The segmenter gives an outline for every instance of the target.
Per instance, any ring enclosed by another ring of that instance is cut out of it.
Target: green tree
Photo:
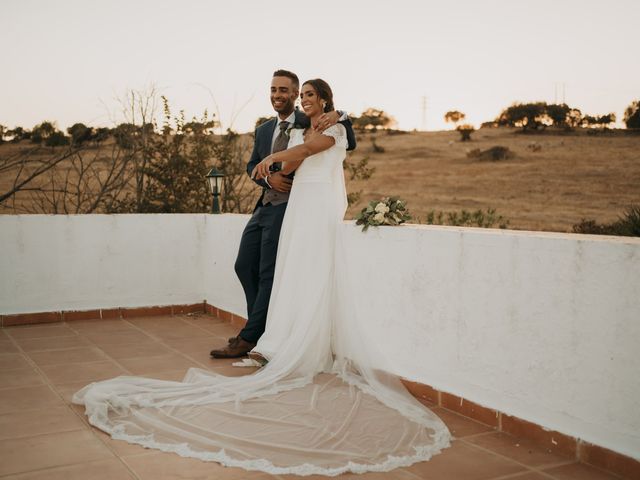
[[[76,123],[67,129],[67,133],[71,136],[71,140],[74,144],[79,145],[88,141],[92,139],[93,135],[93,128],[89,127],[82,123]]]
[[[113,129],[112,133],[115,139],[117,146],[123,149],[130,150],[134,149],[137,143],[138,138],[142,135],[142,127],[129,123],[120,123]]]
[[[136,176],[136,195],[130,193],[112,205],[110,212],[165,213],[210,212],[211,195],[205,177],[212,165],[225,174],[223,182],[222,210],[228,212],[248,212],[256,192],[254,188],[247,188],[250,181],[246,173],[247,143],[235,132],[228,130],[223,134],[215,134],[214,129],[220,125],[205,112],[202,117],[185,123],[183,111],[173,116],[166,98],[161,96],[164,106],[164,114],[162,132],[156,133],[132,124],[118,126],[127,140],[122,142],[137,160],[133,163],[138,172]]]
[[[471,141],[471,135],[475,130],[474,126],[470,124],[464,124],[456,127],[456,130],[460,133],[461,137],[461,141]]]
[[[551,119],[553,125],[559,127],[564,127],[568,125],[567,120],[569,113],[571,110],[567,104],[563,103],[564,104],[550,104],[546,106],[546,112],[547,116]]]
[[[544,102],[538,102],[534,103],[528,103],[524,104],[520,103],[515,104],[502,111],[497,120],[497,124],[521,128],[524,132],[542,129],[546,127],[544,120],[548,118],[547,111],[547,104]]]
[[[49,121],[45,121],[35,126],[32,130],[31,137],[31,141],[34,143],[42,143],[57,130],[55,124]]]
[[[628,129],[640,129],[640,100],[634,100],[626,109],[624,115],[624,120],[625,124]]]
[[[361,130],[371,130],[386,129],[392,127],[395,123],[394,118],[382,110],[373,108],[369,108],[363,112],[360,117],[352,118],[352,123],[355,128]]]
[[[95,129],[94,130],[91,140],[92,140],[97,143],[99,143],[107,139],[111,134],[111,129],[104,127],[99,127]]]
[[[70,145],[70,139],[62,131],[56,130],[48,136],[44,141],[45,145],[51,147]]]
[[[456,125],[460,122],[466,118],[466,115],[462,112],[456,110],[445,112],[444,118],[445,122],[449,123],[453,123],[456,127],[455,129],[460,133],[461,137],[461,141],[471,141],[471,135],[475,130],[472,124]]]
[[[569,128],[577,128],[582,124],[583,118],[582,112],[576,108],[572,108],[567,112],[566,119],[566,123]]]
[[[11,143],[17,143],[24,139],[31,139],[31,132],[17,125],[16,127],[7,131],[6,134],[7,137],[12,137]]]
[[[138,184],[142,189],[134,198],[130,195],[123,201],[113,206],[115,210],[134,211],[138,213],[187,213],[206,212],[209,204],[209,194],[205,179],[209,159],[212,155],[213,137],[202,124],[209,123],[206,118],[199,122],[193,121],[186,126],[182,112],[177,116],[172,116],[166,97],[161,97],[164,104],[164,115],[162,133],[156,135],[151,124],[136,125],[129,123],[119,124],[114,135],[118,144],[126,150],[133,151],[145,161],[138,161]]]
[[[459,111],[455,110],[451,111],[449,111],[445,113],[444,118],[445,122],[449,123],[453,123],[454,125],[463,120],[467,117],[466,116],[465,114]]]
[[[194,118],[191,122],[185,123],[183,127],[183,131],[188,135],[193,135],[206,134],[213,133],[215,128],[219,127],[219,122],[212,120],[208,120],[205,122],[199,121]],[[207,114],[206,110],[204,114],[207,118]]]
[[[609,114],[598,116],[584,115],[582,119],[582,126],[589,128],[605,128],[612,123],[616,122],[616,117],[615,113],[609,113]]]

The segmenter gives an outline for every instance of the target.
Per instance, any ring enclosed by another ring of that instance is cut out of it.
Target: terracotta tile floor
[[[236,328],[219,319],[201,314],[115,320],[79,321],[59,324],[13,327],[0,330],[0,478],[5,479],[93,479],[153,479],[238,479],[299,478],[292,476],[276,476],[246,471],[152,450],[115,440],[87,424],[81,407],[69,403],[73,393],[89,382],[124,374],[142,375],[179,381],[189,367],[207,368],[229,375],[247,374],[252,370],[231,367],[230,362],[213,360],[209,356],[210,348],[224,345],[228,337],[236,334]],[[499,479],[530,480],[557,479],[603,480],[615,477],[560,456],[548,453],[527,441],[496,432],[491,428],[441,408],[435,408],[457,439],[451,447],[429,461],[383,474],[343,475],[338,478],[366,480],[394,479],[403,480],[495,480]]]

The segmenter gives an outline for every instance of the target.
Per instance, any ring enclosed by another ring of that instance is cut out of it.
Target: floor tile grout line
[[[165,343],[164,339],[157,340],[164,346],[177,353],[189,360],[193,361],[202,367],[207,370],[218,368],[221,367],[211,367],[210,365],[206,365],[197,360],[196,359],[185,354],[166,343]],[[211,335],[211,332],[203,328],[198,325],[193,324],[187,320],[184,320],[189,324],[197,327],[201,330],[210,335]],[[223,324],[231,325],[230,322],[224,322]],[[223,339],[225,337],[213,335],[219,338]],[[219,319],[219,317],[215,317],[213,318]]]
[[[193,359],[186,357],[182,353],[163,343],[162,339],[154,336],[148,332],[124,318],[119,320],[129,325],[130,327],[152,339],[155,343],[159,343],[162,345],[167,347],[175,353],[177,353],[184,358],[188,360],[192,361]],[[116,359],[103,350],[100,345],[94,342],[88,337],[84,336],[85,339],[92,345],[99,349],[106,357],[115,363],[126,372],[132,376],[142,376],[135,374],[128,369]],[[144,358],[142,357],[132,357],[135,358]],[[78,335],[82,335],[79,331]],[[197,363],[202,366],[199,362],[195,362]],[[132,345],[136,345],[133,342]],[[142,318],[147,318],[145,317],[139,317]]]
[[[63,396],[62,400],[73,413],[79,418],[82,423],[84,428],[102,445],[113,455],[136,480],[140,480],[139,476],[132,471],[129,467],[122,459],[114,447],[110,445],[99,436],[97,432],[98,429],[90,423],[85,413],[82,413],[72,407],[73,402],[67,403]],[[120,368],[129,373],[129,370],[107,354],[96,344],[87,337],[82,337],[91,345],[100,350],[107,359],[112,361]],[[83,335],[76,330],[74,330],[78,336],[82,336]],[[110,434],[108,438],[112,438]],[[61,396],[63,395],[56,391]]]
[[[27,388],[43,386],[47,386],[46,382],[42,383],[34,384],[19,385],[3,387],[0,387],[0,392],[7,390],[17,389],[22,388]]]
[[[541,473],[545,473],[547,470],[564,466],[575,464],[584,464],[576,459],[566,459],[568,460],[556,462],[544,465],[533,467],[534,471]],[[545,474],[549,475],[548,473]],[[611,472],[606,472],[609,473]]]
[[[72,331],[74,335],[66,335],[63,337],[79,337],[88,342],[86,346],[82,347],[71,347],[68,349],[79,348],[88,348],[92,347],[98,349],[105,358],[102,360],[96,360],[80,362],[65,362],[46,365],[85,364],[99,363],[107,360],[111,361],[130,375],[135,375],[115,358],[110,355],[97,343],[92,340],[71,324],[67,322],[61,322],[55,325],[63,325]],[[188,361],[196,364],[202,368],[209,370],[211,367],[185,354],[164,342],[164,339],[153,335],[126,319],[117,319],[122,322],[168,349],[173,353],[178,355]],[[23,356],[32,367],[34,367],[39,374],[44,377],[46,384],[56,389],[57,385],[50,381],[44,372],[34,360],[30,358],[29,353],[25,351],[13,337],[8,334],[6,335],[14,345],[19,350],[19,354]],[[208,334],[212,334],[208,330],[204,329],[197,325],[186,322]],[[50,337],[36,337],[39,338],[52,338]],[[45,350],[49,352],[54,350]],[[60,350],[68,350],[66,349],[57,349]]]
[[[565,463],[560,463],[552,465],[537,468],[536,472],[541,474],[550,475],[555,479],[557,478],[550,473],[545,470],[547,470],[560,467],[574,464],[582,466],[587,468],[592,469],[598,472],[612,477],[617,480],[623,480],[626,478],[618,475],[612,471],[609,471],[599,467],[583,462],[579,460],[575,459],[574,461]]]
[[[184,354],[170,345],[166,344],[162,338],[154,338],[155,341],[168,349],[189,361],[194,362],[201,367],[209,371],[209,367],[199,361]],[[211,333],[197,326],[198,328],[206,333]],[[136,325],[131,324],[136,328],[142,331],[142,329]],[[143,332],[148,335],[150,335],[146,332]]]
[[[61,400],[63,405],[75,416],[79,418],[82,426],[82,431],[87,431],[112,453],[116,458],[120,459],[119,455],[110,446],[103,442],[94,430],[90,423],[85,419],[86,415],[80,415],[80,413],[72,407],[72,402],[67,403],[61,392],[58,391],[56,387],[33,360],[28,356],[16,341],[12,337],[12,340],[27,359],[27,361],[32,363],[37,372],[42,376],[46,383],[45,383],[52,392]],[[133,476],[139,480],[139,476],[135,475]],[[129,472],[130,470],[126,464],[125,466]],[[87,463],[88,462],[82,462],[78,464]],[[76,465],[77,463],[69,465]]]
[[[419,480],[424,480],[423,478],[406,469],[421,462],[417,462],[413,464],[406,467],[400,467],[397,469],[401,470],[407,474],[411,476],[408,480],[414,480],[412,479]],[[383,472],[386,473],[391,473],[389,472]],[[428,460],[426,461],[432,461],[430,460],[432,459]],[[393,471],[394,470],[390,471],[393,472]]]
[[[77,411],[72,407],[72,402],[68,403],[60,391],[59,393],[56,385],[52,382],[41,368],[31,359],[17,342],[13,339],[12,339],[18,348],[27,359],[28,362],[32,363],[37,372],[42,376],[46,383],[45,383],[70,411],[76,416],[80,417]],[[79,419],[81,419],[83,425],[87,430],[92,431],[88,422],[84,420],[84,415]],[[67,327],[74,331],[75,335],[79,335],[79,333],[68,326]],[[91,344],[95,346],[88,338],[84,338]],[[119,368],[123,368],[123,366],[118,364]],[[62,322],[63,325],[66,325],[66,322]],[[97,363],[95,362],[85,362],[88,363]],[[125,371],[129,370],[124,369]]]
[[[130,370],[126,368],[114,358],[109,355],[101,347],[86,336],[82,335],[83,334],[74,330],[79,335],[83,337],[92,346],[99,349],[106,358],[114,363],[125,372],[129,375],[133,375]],[[85,362],[88,363],[96,363],[94,362]],[[74,329],[70,325],[69,328]],[[131,345],[135,345],[135,342],[131,344]]]
[[[492,431],[483,432],[467,435],[463,437],[458,437],[454,438],[455,441],[459,440],[477,438],[492,435],[496,433],[502,433],[496,430],[492,430]],[[437,415],[436,411],[433,413]]]
[[[34,438],[41,437],[53,434],[62,433],[66,433],[86,430],[86,425],[83,421],[81,427],[68,430],[58,430],[47,432],[25,435],[18,436],[2,439],[0,441],[9,441],[30,438]],[[23,410],[18,413],[28,412],[34,410]],[[19,412],[11,412],[7,414],[14,414]],[[69,407],[66,404],[65,407]]]
[[[75,329],[67,322],[55,323],[55,326],[64,325],[72,331],[74,335],[60,335],[45,337],[34,337],[37,339],[79,337],[90,343],[86,346],[80,346],[43,350],[37,350],[26,352],[19,344],[17,339],[7,332],[4,333],[7,343],[11,344],[19,351],[7,353],[7,355],[18,354],[22,356],[26,359],[29,366],[41,376],[47,386],[54,391],[58,397],[62,396],[57,390],[57,385],[50,381],[46,375],[28,354],[45,351],[47,352],[92,347],[98,349],[105,358],[113,362],[125,371],[129,371],[114,358],[109,355],[97,344],[92,341],[79,330]],[[555,478],[545,471],[547,470],[565,465],[575,464],[573,463],[584,464],[574,459],[569,459],[565,462],[558,462],[540,467],[532,467],[521,463],[509,457],[467,441],[469,439],[490,435],[499,432],[495,428],[491,431],[483,432],[459,438],[456,441],[461,441],[465,444],[487,452],[495,456],[503,458],[509,461],[525,467],[526,470],[535,472],[549,478]],[[203,365],[201,362],[178,350],[165,342],[165,339],[156,336],[126,319],[118,319],[136,330],[151,338],[155,342],[186,359],[199,365]],[[219,336],[193,322],[193,318],[182,318],[185,323],[195,327],[209,336]],[[499,477],[492,480],[515,478],[527,472],[521,472]],[[95,360],[90,362],[67,362],[60,364],[49,364],[56,365],[84,363],[98,363],[104,360]],[[445,410],[468,420],[473,420],[454,411],[446,409]],[[94,430],[85,421],[82,428],[86,428],[90,431]],[[589,465],[583,464],[590,468],[594,468],[608,474],[613,475],[609,471],[598,469]],[[29,367],[26,366],[13,369],[6,369],[5,371],[25,369]],[[10,388],[21,388],[21,386],[16,387],[0,387],[1,391]],[[71,405],[62,397],[64,405],[68,407]],[[33,327],[49,327],[49,325],[33,325]],[[121,459],[120,455],[116,452],[112,450],[114,454],[117,458]],[[231,322],[224,322],[219,325],[227,324],[232,327]],[[81,416],[76,410],[71,409],[76,415]],[[217,367],[204,366],[208,369]],[[76,431],[74,430],[64,430],[63,432]],[[24,387],[36,386],[40,385],[27,385]],[[411,475],[416,476],[411,472],[405,472]],[[136,477],[135,472],[130,472]],[[32,327],[31,324],[25,327]],[[26,438],[24,437],[13,437],[16,438]],[[189,338],[185,336],[185,341]]]
[[[77,463],[68,463],[52,466],[25,471],[0,475],[0,478],[5,478],[18,475],[32,474],[33,473],[44,472],[55,469],[75,466],[78,465],[84,465],[94,463],[102,462],[108,459],[99,459],[97,460],[90,460],[85,462]],[[135,476],[136,480],[140,480],[139,476]]]
[[[125,457],[134,457],[145,456],[142,454],[138,455],[135,455],[119,457],[121,461],[126,467],[126,468],[134,474],[136,479],[140,480],[140,478],[137,474],[132,466],[127,462],[127,458]],[[159,450],[157,451],[164,454],[168,454],[170,452],[164,452]],[[157,453],[155,452],[148,452],[151,453]]]
[[[557,477],[552,476],[548,474],[545,474],[536,470],[531,470],[527,472],[521,472],[513,474],[510,474],[502,476],[494,477],[488,480],[516,480],[520,477],[526,474],[531,473],[537,473],[550,480],[557,480]]]
[[[524,467],[529,471],[535,471],[541,467],[534,467],[527,465],[512,458],[476,444],[469,442],[464,441],[464,439],[457,440],[460,441],[466,445],[470,446],[485,452],[490,453],[500,458],[505,459]],[[575,463],[577,462],[574,460],[568,459],[566,463],[560,462],[555,462],[561,465]],[[552,466],[548,468],[553,468]]]
[[[84,419],[85,415],[81,415],[73,408],[71,403],[67,403],[61,393],[57,391],[53,384],[48,383],[47,385],[62,402],[63,406],[75,416],[79,418],[81,422],[82,428],[77,430],[70,430],[44,433],[22,437],[14,437],[9,440],[14,440],[20,438],[32,438],[45,435],[49,435],[53,433],[66,433],[76,431],[87,431],[112,453],[116,458],[120,458],[117,453],[101,440],[93,430],[92,426]],[[78,462],[60,465],[52,466],[42,469],[28,470],[18,473],[20,474],[24,474],[47,470],[48,469],[91,463],[92,461],[86,462]],[[49,379],[42,373],[41,373],[47,382]],[[28,411],[42,409],[29,409]],[[6,413],[16,413],[16,411]],[[139,480],[139,477],[135,476],[135,478]],[[11,476],[15,474],[7,474]]]
[[[84,346],[73,346],[67,347],[51,348],[39,349],[29,350],[25,350],[25,353],[32,353],[49,352],[53,352],[71,349],[77,348],[81,348],[86,347],[86,345]],[[51,338],[74,338],[70,336],[66,337],[48,337]],[[78,336],[80,335],[75,335]]]
[[[53,384],[40,367],[31,359],[13,337],[12,339],[15,347],[19,350],[26,360],[44,381],[44,385],[46,385],[66,406],[66,402],[62,396],[57,390]],[[14,388],[20,388],[19,386]]]
[[[140,478],[126,461],[125,458],[121,457],[116,450],[112,446],[108,444],[99,436],[95,430],[97,428],[84,421],[85,414],[83,417],[83,423],[87,429],[104,445],[110,450],[136,479]],[[121,319],[133,328],[154,339],[154,341],[166,347],[170,350],[178,354],[187,360],[192,361],[208,370],[208,368],[198,361],[189,357],[167,344],[160,338],[155,338],[138,326],[130,322],[125,319]],[[103,351],[104,354],[120,367],[124,369],[124,366],[118,362],[112,357]],[[100,349],[100,346],[96,344],[88,338],[83,337],[93,345]],[[81,415],[76,410],[72,409],[77,416]],[[209,334],[211,333],[197,326],[202,330]],[[128,372],[129,370],[125,368],[124,370]],[[108,438],[112,438],[110,434]],[[78,332],[79,335],[82,335]]]
[[[185,321],[186,322],[193,326],[198,328],[203,331],[209,333],[208,331],[199,325],[191,322],[192,318],[186,318]],[[199,315],[195,315],[192,317],[197,318],[203,318]],[[204,313],[197,312],[202,315],[207,315],[207,314],[203,312]],[[219,317],[215,317],[213,318],[219,319]],[[231,323],[229,322],[228,322],[229,324]],[[189,315],[188,313],[187,316]]]
[[[110,445],[99,436],[97,432],[99,429],[91,424],[85,414],[79,412],[71,407],[71,403],[67,405],[73,413],[80,418],[84,428],[101,444],[111,452],[116,459],[133,475],[136,480],[140,480],[138,475],[133,472],[118,453],[114,446]],[[110,439],[112,438],[108,433]]]
[[[48,363],[44,365],[40,365],[46,367],[51,366],[62,365],[89,364],[103,362],[105,359],[99,359],[95,360],[86,361],[88,360],[73,361],[69,361],[57,363]],[[92,345],[87,345],[82,347],[71,347],[63,349],[49,350],[41,350],[37,351],[25,352],[24,355],[30,357],[30,353],[52,352],[56,352],[68,350],[81,349],[86,349],[92,347]],[[103,352],[98,346],[93,346],[93,348],[97,348],[100,352],[103,356],[105,352]]]

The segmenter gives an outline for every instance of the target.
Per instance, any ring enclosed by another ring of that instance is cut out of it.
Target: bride
[[[288,149],[266,158],[253,172],[258,179],[268,176],[271,164],[281,161],[284,173],[297,170],[281,232],[266,329],[250,356],[267,364],[250,376],[226,377],[204,369],[190,368],[181,382],[124,376],[88,385],[74,395],[73,402],[85,405],[89,422],[117,439],[220,464],[276,474],[321,475],[334,476],[346,472],[386,471],[427,459],[449,445],[450,434],[442,421],[408,393],[398,378],[376,367],[385,364],[384,357],[367,336],[367,323],[358,313],[356,287],[350,280],[347,254],[339,228],[347,205],[342,163],[346,152],[346,133],[339,123],[320,133],[312,129],[292,129]],[[302,107],[314,126],[323,112],[333,110],[332,91],[327,83],[317,78],[302,85],[301,95]]]

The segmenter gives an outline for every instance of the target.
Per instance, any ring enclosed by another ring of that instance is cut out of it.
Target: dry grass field
[[[640,135],[629,135],[621,130],[610,134],[588,135],[584,131],[569,135],[547,134],[523,135],[506,128],[476,130],[470,142],[460,142],[456,131],[427,132],[360,134],[358,148],[350,157],[350,161],[356,162],[365,156],[369,156],[369,166],[377,169],[368,181],[348,181],[348,191],[362,191],[361,200],[350,208],[347,217],[352,218],[370,200],[396,194],[405,200],[416,222],[423,222],[429,210],[455,211],[493,208],[509,221],[509,228],[526,230],[571,231],[572,225],[584,219],[594,219],[601,223],[615,221],[627,205],[640,203]],[[512,159],[497,161],[485,161],[467,157],[467,152],[473,149],[484,150],[497,145],[507,147],[515,154]],[[12,180],[10,171],[0,175],[0,193],[4,192]],[[0,159],[14,152],[17,145],[0,145]],[[0,214],[12,213],[8,202],[0,206]],[[372,147],[372,138],[385,152],[375,153]],[[538,152],[529,147],[533,142],[541,146]],[[30,201],[24,193],[18,203]]]
[[[608,223],[616,220],[628,204],[640,204],[640,136],[617,132],[613,135],[587,135],[584,131],[574,135],[541,134],[523,135],[506,128],[476,130],[470,142],[460,142],[458,131],[419,132],[396,135],[378,133],[375,137],[375,144],[385,149],[384,153],[373,153],[371,137],[359,135],[359,145],[351,160],[356,160],[367,154],[370,158],[369,165],[377,169],[369,181],[349,182],[349,191],[363,190],[361,201],[351,207],[348,213],[352,218],[369,200],[388,195],[397,195],[407,201],[410,212],[420,221],[431,210],[472,210],[492,208],[509,220],[509,228],[522,230],[571,231],[572,225],[586,218]],[[466,157],[467,151],[478,148],[484,150],[497,145],[508,147],[515,155],[512,159],[497,161],[483,161]],[[527,146],[535,142],[541,146],[540,150],[535,152]]]

